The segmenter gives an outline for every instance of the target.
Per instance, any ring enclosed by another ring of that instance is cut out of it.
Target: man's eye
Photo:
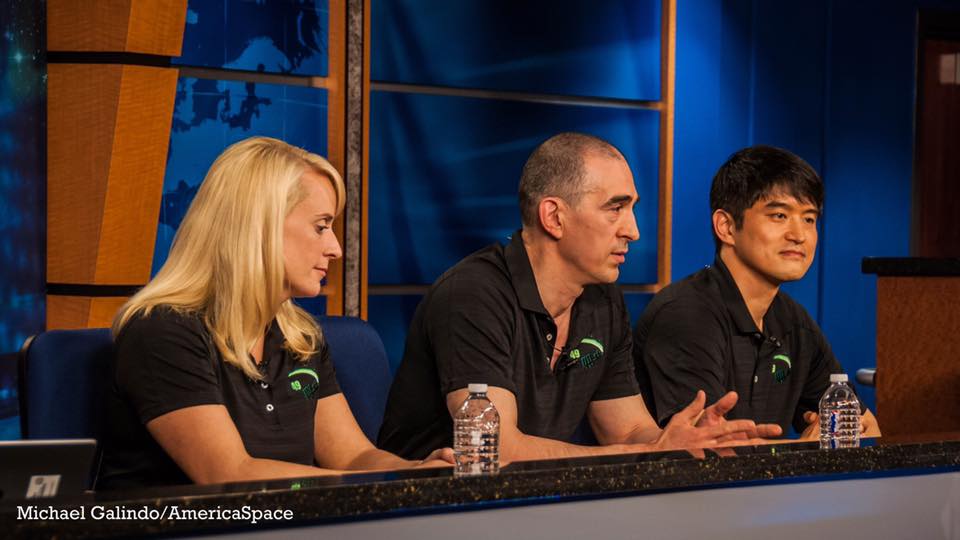
[[[776,220],[782,220],[786,219],[786,215],[783,213],[773,213],[775,214],[771,214],[771,217]]]
[[[323,234],[328,228],[327,226],[321,225],[316,225],[315,228],[317,234]]]

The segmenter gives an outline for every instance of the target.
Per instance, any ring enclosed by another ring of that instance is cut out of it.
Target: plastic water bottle
[[[820,437],[820,445],[821,449],[852,448],[859,447],[860,431],[860,403],[856,395],[847,382],[848,378],[846,374],[830,374],[831,385],[824,394],[819,403]]]
[[[484,384],[469,384],[468,389],[470,394],[454,415],[454,452],[456,464],[454,470],[456,476],[470,475],[493,474],[499,472],[499,444],[500,420],[498,412],[486,394],[488,386]]]

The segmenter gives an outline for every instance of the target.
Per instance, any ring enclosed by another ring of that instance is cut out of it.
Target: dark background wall
[[[876,278],[859,273],[863,256],[908,256],[909,252],[918,10],[924,8],[959,9],[958,2],[881,1],[877,2],[767,2],[763,1],[679,2],[677,41],[676,169],[675,173],[673,275],[676,280],[710,262],[712,250],[707,196],[713,171],[730,153],[743,146],[762,143],[782,146],[799,154],[820,172],[826,184],[826,203],[816,261],[805,279],[783,288],[803,303],[822,327],[847,372],[876,364]],[[868,405],[875,407],[873,390],[860,389]]]
[[[907,0],[871,2],[704,0],[678,3],[673,198],[672,280],[680,279],[713,261],[707,194],[714,170],[735,150],[753,144],[771,144],[787,148],[809,161],[823,175],[828,192],[817,257],[806,278],[783,288],[805,305],[822,327],[848,373],[876,364],[876,277],[860,274],[860,261],[863,256],[905,256],[909,254],[917,18],[919,8],[959,9],[958,3]],[[637,142],[603,131],[598,113],[579,120],[562,117],[576,107],[550,113],[548,122],[539,121],[530,105],[510,123],[489,121],[506,117],[463,97],[398,96],[392,86],[388,96],[375,96],[371,125],[371,209],[376,208],[371,218],[371,292],[379,284],[429,282],[443,269],[482,244],[499,239],[518,226],[512,199],[523,158],[537,142],[530,132],[538,127],[582,129],[612,138],[620,146]],[[429,25],[429,17],[416,17],[411,2],[373,2],[373,79],[452,87],[487,88],[614,97],[638,97],[609,82],[619,74],[655,60],[657,55],[610,56],[577,67],[577,72],[554,71],[547,90],[542,87],[543,57],[520,45],[515,52],[528,57],[503,59],[501,47],[473,49],[466,66],[432,73],[429,66],[444,65],[451,50],[470,45],[440,45],[452,36],[471,37],[479,25],[447,15],[441,28]],[[621,30],[620,23],[634,29],[625,4],[603,1],[602,8],[577,14],[579,31],[542,40],[556,46],[556,57],[583,58],[599,48],[597,28],[614,27],[604,44],[642,51],[651,36]],[[382,334],[395,367],[402,355],[403,335],[420,295],[372,295],[369,317]],[[474,131],[467,146],[477,151],[462,161],[443,150],[461,139],[466,124]],[[474,186],[482,177],[485,192],[457,201],[447,183],[439,178]],[[642,238],[652,237],[650,197],[644,197],[638,212]],[[647,294],[627,295],[635,318],[648,300]],[[613,116],[637,127],[642,120],[630,118],[632,111],[614,108]],[[643,161],[630,160],[639,180],[650,174]],[[860,389],[867,406],[875,407],[873,391]],[[600,81],[588,86],[579,81],[588,73]],[[405,198],[409,178],[420,190]],[[430,250],[426,258],[397,255]],[[470,223],[469,234],[449,230]],[[503,146],[495,147],[487,134],[494,134]],[[432,215],[448,211],[451,222]],[[433,230],[404,234],[416,226]],[[453,235],[462,240],[451,244],[442,240]],[[391,160],[402,155],[402,167]],[[649,137],[638,145],[655,144]]]
[[[489,242],[501,240],[519,226],[513,195],[522,161],[540,140],[561,129],[579,129],[607,137],[624,149],[636,175],[642,200],[637,212],[643,238],[633,248],[623,275],[629,285],[656,280],[656,187],[659,113],[652,105],[660,96],[659,1],[571,2],[561,11],[554,2],[463,2],[376,0],[371,2],[370,239],[370,319],[384,337],[394,367],[400,360],[406,327],[420,297],[416,286],[429,284],[445,267]],[[731,152],[751,144],[775,144],[797,152],[822,173],[828,189],[817,260],[806,278],[784,288],[802,302],[821,325],[848,372],[875,364],[875,280],[859,272],[861,257],[909,254],[918,8],[960,9],[957,2],[924,0],[828,1],[701,0],[677,3],[672,279],[677,280],[713,261],[707,194],[713,172]],[[246,71],[308,76],[326,73],[325,1],[307,6],[286,1],[271,24],[287,26],[314,16],[314,36],[274,30],[264,13],[230,19],[240,11],[210,9],[217,2],[190,1],[181,65],[195,69],[179,81],[155,263],[162,261],[177,219],[219,147],[252,134],[282,136],[321,153],[326,146],[325,91],[296,85],[236,82]],[[27,335],[43,329],[44,240],[43,1],[17,0],[0,6],[0,353],[7,353],[0,365],[0,438],[16,438],[15,385],[10,355]],[[650,297],[636,292],[627,296],[635,319]],[[874,407],[873,392],[862,390],[867,405]],[[266,5],[244,3],[247,9],[264,10]],[[219,31],[198,30],[211,22]]]

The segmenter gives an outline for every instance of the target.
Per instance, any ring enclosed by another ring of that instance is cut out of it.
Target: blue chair
[[[105,405],[110,386],[113,345],[109,329],[93,329],[48,331],[29,338],[22,347],[18,359],[20,421],[22,438],[28,439],[56,439],[89,438],[101,440],[105,427]]]
[[[370,324],[358,318],[350,317],[319,317],[318,320],[328,345],[340,387],[358,423],[369,440],[375,441],[383,419],[389,390],[392,380],[388,358],[378,333]]]
[[[105,427],[105,403],[110,387],[113,350],[112,338],[108,329],[50,330],[25,341],[18,359],[21,433],[23,438],[93,438],[101,440]],[[374,441],[381,425],[392,378],[385,349],[376,330],[363,320],[351,317],[322,317],[318,319],[328,344],[339,384],[359,425],[370,440]]]

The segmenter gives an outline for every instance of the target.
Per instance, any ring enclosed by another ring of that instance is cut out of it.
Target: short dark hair
[[[551,137],[539,145],[528,158],[523,168],[519,185],[519,204],[522,222],[526,227],[537,223],[539,201],[548,196],[557,196],[571,204],[576,204],[583,192],[583,187],[586,173],[584,157],[591,152],[617,159],[624,159],[618,149],[606,141],[591,135],[573,132],[564,132]]]
[[[710,192],[711,214],[721,209],[731,214],[737,228],[742,227],[745,211],[762,199],[779,191],[789,195],[801,202],[812,204],[817,207],[818,212],[822,211],[824,200],[824,187],[821,178],[809,164],[796,155],[786,150],[771,146],[758,145],[743,149],[731,155],[714,176]],[[715,237],[718,249],[720,239]]]

